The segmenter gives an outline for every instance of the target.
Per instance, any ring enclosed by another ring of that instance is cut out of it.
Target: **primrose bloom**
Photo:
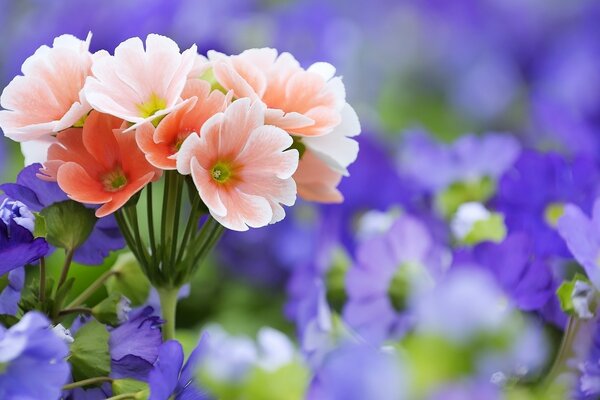
[[[83,129],[69,129],[58,134],[58,143],[51,146],[43,172],[49,180],[56,180],[61,188],[71,199],[82,203],[103,204],[96,212],[96,216],[100,218],[112,213],[121,207],[160,173],[147,162],[143,154],[138,148],[133,134],[126,134],[121,131],[122,121],[112,116],[93,111],[86,120]]]
[[[209,59],[213,65],[213,73],[218,83],[227,90],[232,90],[235,97],[248,97],[261,100],[267,107],[265,123],[280,127],[294,137],[294,147],[300,150],[301,161],[297,172],[298,192],[304,198],[311,201],[330,202],[342,202],[342,195],[335,189],[343,175],[348,175],[347,167],[356,160],[359,144],[351,138],[360,134],[360,123],[354,110],[346,101],[345,88],[340,77],[334,77],[336,68],[326,63],[316,63],[307,70],[303,69],[292,55],[288,53],[278,54],[275,49],[264,48],[248,50],[238,55],[229,57],[216,52],[209,52]]]
[[[169,38],[155,34],[149,34],[146,40],[146,50],[140,38],[132,38],[125,41],[116,48],[113,57],[104,52],[100,53],[92,68],[94,76],[87,79],[84,90],[89,102],[95,110],[116,116],[134,124],[128,129],[133,129],[145,122],[155,122],[161,117],[173,111],[177,105],[181,105],[181,95],[187,79],[196,59],[196,45],[181,53],[177,44]]]
[[[136,137],[138,145],[145,154],[148,161],[157,168],[168,170],[176,170],[176,154],[184,141],[192,133],[199,133],[203,124],[211,117],[217,113],[224,111],[231,99],[219,91],[211,91],[211,86],[208,82],[197,79],[190,79],[187,83],[181,98],[186,99],[185,104],[165,117],[156,128],[149,122],[142,125],[136,130]]]
[[[0,99],[0,105],[6,110],[0,111],[0,127],[8,138],[20,142],[39,139],[78,124],[91,108],[85,99],[83,92],[85,81],[91,72],[93,57],[89,50],[90,34],[85,42],[71,35],[62,35],[54,40],[53,47],[42,46],[24,62],[22,68],[23,76],[16,76],[4,90]]]
[[[191,174],[201,197],[215,219],[227,228],[243,232],[250,227],[261,227],[281,220],[286,215],[281,203],[290,206],[296,202],[296,185],[292,177],[298,165],[298,151],[289,149],[293,142],[291,137],[278,127],[264,125],[265,109],[263,104],[246,98],[235,101],[222,113],[217,114],[208,120],[202,127],[200,135],[190,135],[183,144],[177,157],[177,170],[184,175]]]

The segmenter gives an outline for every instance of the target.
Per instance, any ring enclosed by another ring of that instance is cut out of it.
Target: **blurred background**
[[[422,175],[444,174],[447,163],[435,168],[437,158],[424,158],[407,170],[402,161],[411,150],[405,139],[423,131],[440,141],[450,143],[463,135],[497,132],[517,138],[521,146],[556,152],[562,157],[586,156],[597,166],[600,143],[600,2],[593,0],[298,0],[229,0],[211,1],[189,0],[26,0],[18,1],[0,0],[0,86],[5,86],[19,71],[24,60],[43,44],[51,44],[54,37],[67,32],[82,38],[93,31],[91,50],[110,50],[128,37],[159,33],[172,37],[184,49],[195,43],[202,54],[212,48],[232,55],[247,48],[268,46],[293,53],[305,68],[317,61],[331,62],[345,81],[348,102],[356,108],[362,122],[361,153],[340,188],[347,200],[342,206],[318,206],[301,203],[292,209],[284,222],[245,234],[227,233],[214,258],[200,271],[189,296],[181,302],[178,321],[183,332],[209,322],[221,324],[229,333],[254,335],[263,326],[272,326],[294,338],[299,282],[317,274],[324,277],[330,306],[340,312],[345,302],[344,276],[362,236],[389,228],[389,216],[402,209],[418,215],[439,242],[447,242],[448,228],[443,222],[446,216],[431,212],[432,190]],[[24,164],[18,145],[0,137],[0,174],[4,181],[12,181]],[[113,255],[103,267],[78,267],[78,273],[95,277],[115,261]],[[547,309],[546,317],[560,327],[564,319]],[[493,151],[488,154],[492,160],[498,155]]]

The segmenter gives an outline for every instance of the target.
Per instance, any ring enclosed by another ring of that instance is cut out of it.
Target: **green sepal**
[[[110,364],[111,360],[109,352],[109,333],[103,324],[93,319],[78,330],[74,336],[74,341],[71,347],[71,353],[69,358],[72,368],[73,379],[77,381],[100,376],[108,376],[110,373]]]
[[[485,220],[476,221],[469,232],[462,241],[468,245],[474,245],[485,241],[489,241],[497,243],[503,241],[507,233],[503,215],[497,213],[493,213]]]
[[[575,308],[573,302],[573,294],[576,282],[579,281],[584,282],[587,284],[591,284],[587,277],[580,273],[576,273],[571,280],[567,281],[563,281],[562,283],[556,291],[557,296],[562,310],[569,315],[576,316]]]
[[[109,296],[92,308],[92,314],[99,322],[113,326],[115,326],[123,322],[125,318],[124,312],[124,308],[128,308],[130,302],[127,298],[116,292],[109,295]]]
[[[151,287],[150,282],[142,270],[138,262],[132,253],[126,253],[119,256],[111,269],[116,273],[107,279],[105,285],[109,294],[117,293],[128,298],[133,306],[139,306],[145,303],[149,295]]]
[[[128,394],[132,394],[135,399],[146,400],[149,396],[149,388],[147,383],[138,380],[132,379],[126,378],[128,379],[119,379],[113,380],[112,385],[113,396]]]
[[[83,244],[89,237],[94,227],[97,220],[93,209],[90,209],[81,204],[71,200],[67,200],[62,202],[56,203],[42,210],[40,214],[45,221],[46,231],[46,239],[53,246],[69,250],[74,250]]]

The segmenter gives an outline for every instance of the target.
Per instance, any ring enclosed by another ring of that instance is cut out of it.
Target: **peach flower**
[[[217,113],[224,111],[230,101],[230,97],[219,91],[211,91],[211,86],[208,82],[197,79],[191,79],[187,84],[182,94],[182,98],[187,100],[183,106],[165,117],[156,128],[148,122],[138,127],[136,131],[136,139],[140,148],[146,155],[147,160],[156,167],[166,170],[176,170],[176,160],[175,155],[187,137],[192,133],[199,134],[202,126],[208,119]]]
[[[124,205],[132,196],[142,189],[152,180],[159,177],[160,171],[149,164],[137,146],[134,135],[122,133],[123,121],[113,116],[92,111],[86,120],[83,129],[74,128],[63,131],[57,135],[58,143],[52,145],[48,151],[48,159],[42,171],[43,178],[57,181],[62,190],[73,200],[83,203],[103,205],[95,211],[98,218],[103,217],[114,212]]]
[[[140,38],[131,38],[121,43],[115,50],[114,57],[102,51],[92,68],[93,76],[87,79],[84,89],[86,97],[93,108],[101,112],[113,115],[133,124],[126,132],[146,122],[156,123],[163,117],[181,105],[181,96],[188,76],[197,60],[196,45],[181,53],[177,44],[169,38],[155,34],[149,34],[146,40],[146,49]]]
[[[356,159],[358,152],[358,143],[352,138],[360,133],[360,123],[354,110],[346,101],[345,89],[340,77],[335,77],[335,68],[328,63],[316,63],[306,70],[301,67],[296,59],[288,53],[278,54],[276,50],[268,48],[248,50],[238,55],[228,57],[218,52],[208,52],[209,59],[212,64],[215,80],[226,90],[231,90],[236,98],[247,97],[264,102],[267,107],[265,122],[285,130],[294,137],[295,147],[301,150],[301,159],[305,154],[312,154],[308,162],[301,162],[297,174],[302,174],[302,179],[297,179],[300,194],[311,192],[310,200],[323,202],[342,201],[342,196],[332,196],[340,179],[332,179],[333,174],[340,175],[348,175],[347,168]],[[310,170],[322,170],[325,166],[332,172],[310,177],[311,188],[302,188]],[[316,166],[311,164],[317,160],[322,161]],[[315,187],[323,189],[317,193]]]
[[[296,185],[292,177],[298,165],[298,151],[289,149],[292,144],[292,138],[282,129],[272,126],[264,125],[265,107],[261,102],[252,102],[247,98],[234,101],[225,111],[210,118],[202,127],[200,135],[190,135],[183,144],[177,156],[177,170],[184,175],[191,174],[200,196],[209,209],[212,216],[223,225],[232,230],[243,231],[251,227],[259,227],[282,220],[286,213],[281,204],[292,206],[296,201]]]
[[[84,41],[70,35],[63,35],[55,39],[52,47],[42,46],[23,63],[22,70],[23,75],[15,77],[4,90],[0,99],[0,105],[6,110],[0,111],[0,126],[6,136],[18,142],[41,139],[77,124],[91,109],[82,92],[86,78],[90,75],[94,56],[88,51],[91,35]]]

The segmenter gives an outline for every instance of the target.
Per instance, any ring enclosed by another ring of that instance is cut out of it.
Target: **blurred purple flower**
[[[568,248],[573,256],[583,267],[587,275],[595,287],[600,291],[600,262],[599,258],[600,252],[600,199],[597,199],[594,204],[591,218],[588,217],[581,209],[575,205],[571,204],[566,205],[563,216],[558,221],[558,231],[567,244]]]
[[[26,167],[19,173],[16,183],[7,183],[0,185],[0,190],[4,191],[7,195],[20,201],[27,205],[31,211],[37,212],[55,203],[68,200],[67,196],[59,187],[57,183],[44,181],[38,178],[37,174],[42,165],[33,164]],[[110,252],[123,248],[125,244],[114,216],[108,216],[98,220],[88,240],[75,251],[74,261],[88,265],[101,265]]]
[[[0,197],[0,276],[13,270],[34,262],[48,253],[48,245],[44,238],[34,238],[33,234],[34,222],[34,216],[24,203],[6,198]]]
[[[158,359],[150,373],[148,379],[150,390],[150,395],[149,400],[169,400],[167,399],[182,400],[192,399],[199,400],[207,400],[212,398],[199,387],[196,381],[196,371],[206,351],[206,337],[202,337],[184,365],[184,356],[182,347],[180,343],[174,340],[170,340],[162,344],[159,349]]]
[[[63,385],[67,383],[70,375],[70,366],[65,360],[69,352],[67,344],[53,332],[46,317],[36,312],[29,312],[15,325],[8,330],[0,325],[0,363],[3,367],[0,373],[0,399],[47,399],[51,400],[60,398]]]
[[[554,294],[560,282],[554,278],[550,267],[546,261],[536,258],[530,238],[525,233],[515,233],[510,235],[501,243],[484,242],[471,249],[459,249],[454,257],[453,264],[458,267],[465,266],[484,269],[490,272],[498,284],[510,297],[515,306],[524,311],[538,311],[545,309],[558,308],[557,300]],[[552,320],[560,326],[563,326],[566,319],[561,312],[558,317]]]
[[[399,400],[407,398],[407,392],[406,387],[408,383],[399,359],[391,353],[382,352],[369,345],[355,345],[349,344],[337,348],[327,355],[321,367],[317,370],[308,390],[307,400],[362,400],[366,399],[391,400]]]
[[[18,306],[21,296],[21,292],[24,287],[25,281],[25,268],[16,268],[8,273],[8,284],[0,294],[0,314],[16,315],[18,311]]]
[[[438,390],[427,399],[430,400],[500,400],[504,398],[501,394],[499,387],[488,382],[468,381],[449,384]]]
[[[481,136],[470,135],[462,136],[450,145],[441,144],[423,132],[411,132],[406,135],[404,143],[400,153],[400,169],[419,183],[426,189],[434,193],[444,189],[452,183],[477,181],[483,178],[497,179],[512,166],[520,151],[520,146],[516,138],[503,134],[491,133]]]
[[[529,150],[523,152],[512,169],[505,174],[500,181],[497,194],[493,202],[497,209],[504,214],[508,232],[525,232],[532,239],[537,257],[543,259],[550,256],[570,257],[564,242],[555,228],[555,221],[552,221],[553,208],[560,208],[566,203],[572,203],[586,210],[590,210],[598,191],[600,176],[597,166],[593,160],[585,156],[576,156],[570,161],[555,153],[543,154]]]
[[[343,311],[344,320],[364,338],[370,342],[379,343],[390,338],[396,338],[404,333],[410,327],[412,318],[405,309],[410,297],[424,286],[431,285],[440,274],[442,269],[442,250],[437,247],[426,227],[419,220],[406,215],[399,217],[386,234],[366,240],[358,247],[356,258],[356,262],[346,275],[346,287],[348,299]]]
[[[128,321],[115,328],[110,331],[109,345],[111,358],[111,377],[118,379],[125,378],[130,378],[144,381],[148,379],[148,375],[157,359],[162,341],[162,335],[160,327],[162,324],[161,318],[153,315],[154,310],[150,306],[135,312]]]

